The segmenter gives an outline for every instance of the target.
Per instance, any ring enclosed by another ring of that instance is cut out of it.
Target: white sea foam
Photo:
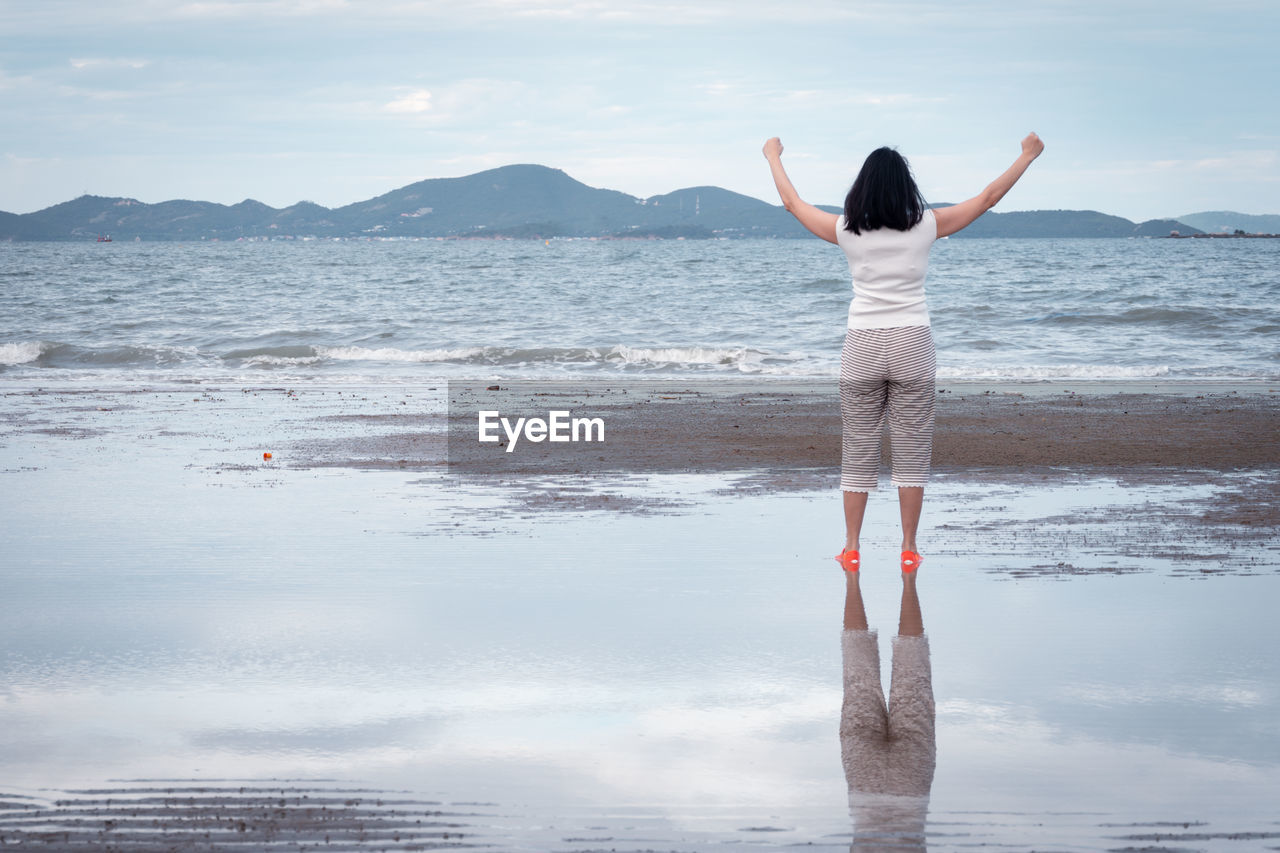
[[[250,357],[245,360],[245,365],[260,366],[304,366],[321,362],[325,359],[319,355],[294,357],[267,355],[263,354]]]
[[[304,366],[330,362],[356,361],[414,363],[465,362],[485,354],[486,348],[463,348],[422,350],[407,350],[396,348],[369,348],[357,346],[301,346],[297,347],[272,347],[270,351],[251,354],[240,350],[225,357],[242,358],[245,365],[277,367],[286,366]],[[298,354],[287,354],[291,349]]]
[[[1143,365],[1131,366],[1113,365],[1066,364],[1060,365],[994,366],[965,365],[939,366],[937,374],[940,379],[991,380],[1116,379],[1132,379],[1153,378],[1169,376],[1171,371],[1167,365]]]
[[[317,357],[339,361],[364,360],[368,361],[401,362],[441,362],[464,361],[483,355],[487,350],[478,347],[422,350],[406,350],[395,348],[369,348],[357,346],[334,347],[316,346],[314,350]]]
[[[0,365],[15,365],[28,363],[37,359],[53,346],[49,343],[38,341],[21,341],[0,344]]]
[[[683,347],[649,348],[620,345],[609,351],[604,357],[607,362],[627,364],[674,365],[710,365],[733,366],[741,370],[757,367],[765,356],[764,352],[743,347],[727,348],[705,347]]]

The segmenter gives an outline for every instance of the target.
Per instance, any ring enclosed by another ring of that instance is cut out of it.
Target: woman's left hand
[[[780,158],[783,151],[783,146],[778,137],[774,137],[767,140],[764,144],[763,149],[763,153],[766,159]]]

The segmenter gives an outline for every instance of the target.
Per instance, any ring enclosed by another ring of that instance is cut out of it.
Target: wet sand
[[[954,384],[939,389],[934,449],[935,482],[1061,491],[1062,496],[1088,481],[1173,489],[1164,499],[1118,504],[1102,495],[1097,505],[1046,506],[1030,517],[999,503],[960,524],[941,519],[934,552],[942,556],[977,549],[1033,560],[1000,574],[1054,576],[1150,570],[1144,558],[1165,558],[1194,573],[1267,571],[1280,525],[1280,395],[1266,387],[1205,384],[1201,386],[1098,383],[1093,386]],[[649,514],[683,511],[687,496],[643,489],[650,475],[712,474],[727,479],[724,494],[802,492],[838,488],[840,439],[838,391],[834,383],[578,383],[518,382],[492,385],[450,383],[448,413],[358,412],[321,416],[320,436],[294,442],[282,455],[289,467],[392,469],[447,473],[455,483],[501,495],[505,511],[531,517],[553,512]],[[476,442],[476,413],[482,409],[529,416],[555,409],[601,418],[607,427],[601,444],[519,443],[511,454],[502,445]],[[886,436],[882,488],[887,486],[890,446]],[[1032,527],[1040,533],[1032,543],[1018,534]]]
[[[67,389],[9,392],[1,420],[11,431],[78,439],[108,436],[118,412],[143,409],[172,420],[177,430],[159,429],[154,435],[193,435],[207,430],[250,439],[262,434],[258,423],[235,424],[239,398],[262,397],[261,414],[279,422],[310,414],[304,437],[292,436],[277,461],[291,467],[396,468],[482,474],[487,466],[505,472],[567,475],[612,472],[834,471],[840,463],[839,393],[834,382],[527,382],[449,383],[449,412],[441,403],[446,383],[423,389],[391,385],[369,391],[235,387],[189,391]],[[1125,476],[1189,470],[1225,472],[1280,467],[1280,389],[1248,384],[1112,383],[1083,384],[957,383],[939,386],[933,465],[938,472],[974,471],[1001,478],[1061,467]],[[506,453],[505,443],[484,446],[476,442],[476,411],[483,408],[521,415],[564,409],[605,420],[608,440],[598,445],[519,444],[518,452]],[[198,409],[199,428],[193,432],[190,417]]]
[[[446,461],[455,469],[481,473],[486,465],[501,463],[503,472],[574,474],[598,471],[663,472],[716,472],[751,469],[798,470],[838,467],[840,447],[839,394],[832,383],[676,384],[585,385],[505,382],[494,391],[480,385],[455,392],[449,416],[450,442],[446,449],[440,440],[441,418],[414,414],[337,416],[362,422],[362,434],[351,439],[298,444],[290,465],[434,467]],[[1202,393],[1091,389],[1087,393],[1053,386],[952,386],[939,391],[933,465],[940,471],[979,469],[1003,476],[1041,468],[1066,467],[1125,472],[1192,469],[1218,471],[1267,468],[1280,464],[1280,394],[1259,388],[1207,390]],[[522,443],[514,453],[505,453],[505,445],[481,445],[475,441],[475,410],[484,408],[520,414],[559,408],[604,419],[608,439],[596,447]]]
[[[143,780],[133,784],[45,792],[41,797],[0,792],[0,847],[19,850],[63,851],[88,849],[164,853],[188,851],[232,851],[250,853],[289,850],[363,851],[484,850],[556,850],[573,853],[666,851],[684,853],[712,850],[793,850],[800,846],[844,850],[855,840],[841,816],[806,815],[808,826],[801,827],[756,813],[753,824],[751,810],[704,807],[703,811],[730,827],[713,830],[672,827],[666,815],[640,808],[561,814],[549,823],[547,815],[490,802],[444,802],[421,799],[407,791],[263,780],[243,784],[174,780],[152,785]],[[926,835],[933,847],[952,849],[990,844],[994,832],[1021,843],[1000,845],[1029,849],[1106,845],[1111,850],[1200,850],[1226,842],[1269,843],[1280,839],[1280,832],[1260,820],[1227,824],[1190,818],[1180,821],[1118,821],[1099,813],[956,812],[931,814]]]
[[[220,473],[253,472],[262,468],[261,450],[274,450],[271,468],[392,470],[449,476],[460,484],[502,493],[519,510],[649,513],[679,509],[681,495],[653,496],[634,488],[652,474],[713,474],[732,478],[732,491],[769,493],[837,488],[841,437],[835,382],[523,381],[491,385],[484,382],[366,388],[200,388],[196,391],[59,389],[6,393],[0,424],[6,431],[109,446],[122,439],[156,446],[219,443],[193,454],[188,463]],[[933,458],[936,480],[1042,486],[1093,476],[1135,485],[1218,486],[1213,501],[1156,508],[1174,521],[1224,532],[1234,539],[1271,535],[1280,527],[1280,393],[1263,384],[1088,383],[950,383],[939,388]],[[476,441],[476,413],[482,409],[529,416],[558,408],[604,421],[606,441],[596,444],[520,443],[515,451]],[[887,484],[889,443],[886,437],[882,482]]]
[[[290,448],[289,465],[302,468],[318,466],[447,470],[472,482],[499,481],[505,486],[532,483],[531,506],[582,508],[582,500],[544,500],[548,479],[569,496],[580,483],[655,473],[744,473],[741,488],[785,491],[837,486],[840,449],[839,393],[833,383],[729,383],[681,385],[673,383],[585,384],[526,382],[452,387],[445,441],[445,418],[405,414],[343,416],[360,418],[359,435],[302,441]],[[953,384],[939,390],[933,458],[937,475],[1013,483],[1061,478],[1065,471],[1132,482],[1182,484],[1212,482],[1229,473],[1280,471],[1280,394],[1262,387],[1094,386],[1002,386]],[[562,445],[521,443],[509,454],[505,445],[476,442],[476,412],[482,408],[525,415],[560,408],[603,420],[607,436],[601,444]],[[1213,508],[1217,521],[1264,527],[1280,525],[1280,494],[1276,477],[1263,478],[1257,489]],[[883,455],[886,476],[890,449],[887,436]]]
[[[287,782],[272,788],[257,782],[245,785],[208,785],[189,782],[156,787],[138,786],[69,790],[48,798],[0,793],[0,847],[52,851],[93,849],[137,851],[323,849],[431,850],[476,847],[468,821],[476,815],[473,808],[420,800],[399,792],[333,787],[303,787]]]

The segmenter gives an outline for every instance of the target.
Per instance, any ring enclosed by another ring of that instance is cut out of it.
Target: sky
[[[689,186],[716,185],[777,203],[761,148],[766,137],[782,137],[785,163],[802,197],[814,203],[839,204],[868,151],[891,144],[908,157],[927,201],[952,203],[975,195],[1012,162],[1027,131],[1039,132],[1047,150],[997,210],[1094,209],[1139,221],[1209,210],[1280,214],[1280,96],[1276,95],[1280,10],[1276,0],[953,2],[574,0],[116,0],[3,0],[0,11],[0,209],[23,214],[88,193],[154,202],[184,197],[232,204],[250,197],[279,208],[303,200],[339,207],[427,178],[460,176],[509,163],[537,163],[558,168],[584,183],[646,197]]]

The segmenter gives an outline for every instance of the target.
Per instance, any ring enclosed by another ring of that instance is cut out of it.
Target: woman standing
[[[869,493],[877,487],[882,432],[886,419],[889,425],[893,484],[898,490],[902,528],[901,569],[915,572],[922,560],[917,548],[916,535],[930,464],[933,432],[936,364],[924,289],[929,249],[935,240],[960,231],[992,207],[1010,190],[1045,146],[1033,132],[1021,141],[1021,154],[1007,170],[978,195],[962,203],[934,210],[927,207],[904,158],[894,149],[882,147],[869,154],[846,198],[843,215],[826,212],[800,199],[781,163],[782,145],[777,137],[767,140],[763,149],[784,207],[815,235],[841,247],[849,262],[854,292],[842,354],[840,382],[842,433],[841,485],[846,525],[846,544],[837,559],[848,572],[860,568],[859,537]]]

